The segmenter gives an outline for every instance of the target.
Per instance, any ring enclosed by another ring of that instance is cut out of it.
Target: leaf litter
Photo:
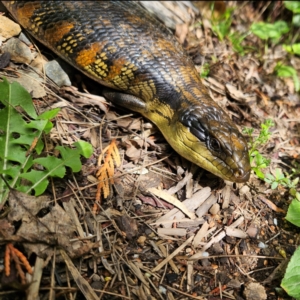
[[[44,142],[49,151],[53,151],[57,145],[70,145],[82,138],[94,146],[94,154],[84,161],[81,175],[68,174],[64,179],[53,179],[51,189],[47,189],[47,196],[34,197],[14,191],[10,193],[7,217],[1,220],[1,244],[12,242],[23,249],[28,258],[33,257],[34,272],[39,272],[40,284],[34,288],[41,295],[47,290],[52,295],[61,291],[60,287],[65,287],[64,293],[70,295],[80,291],[86,299],[95,299],[99,296],[104,299],[208,299],[214,296],[221,296],[225,299],[234,299],[242,293],[242,286],[246,287],[246,299],[253,290],[250,283],[254,281],[262,283],[254,289],[261,289],[262,300],[267,290],[268,299],[275,299],[273,272],[283,259],[277,248],[283,248],[290,255],[296,247],[299,234],[290,230],[283,219],[286,208],[284,192],[267,190],[266,184],[253,176],[247,185],[238,185],[222,181],[179,157],[165,141],[154,125],[137,114],[114,107],[99,96],[99,88],[78,73],[72,80],[73,86],[59,89],[53,82],[36,80],[48,96],[34,95],[34,104],[39,113],[54,107],[61,107],[53,129]],[[279,162],[286,165],[290,158],[299,159],[299,96],[293,93],[293,81],[287,78],[281,79],[272,75],[275,67],[274,60],[284,55],[280,49],[266,51],[262,66],[254,55],[238,56],[227,42],[221,42],[212,34],[210,21],[204,19],[202,28],[191,11],[192,18],[175,27],[177,35],[197,65],[199,71],[205,59],[210,65],[209,77],[202,81],[209,89],[214,100],[227,109],[230,115],[240,127],[253,127],[257,130],[264,119],[272,118],[277,125],[273,130],[272,138],[263,151],[272,159],[271,172]],[[113,182],[109,182],[109,192],[101,204],[97,203],[97,214],[93,213],[97,191],[97,161],[114,138],[118,141],[120,164],[114,171]],[[237,27],[242,19],[252,21],[256,10],[248,3],[235,21]],[[16,65],[12,63],[0,73],[11,78],[23,76]],[[252,45],[260,42],[252,36]],[[261,248],[258,242],[263,242],[267,247]],[[211,59],[213,55],[218,58],[216,63]],[[172,281],[171,276],[178,280]]]

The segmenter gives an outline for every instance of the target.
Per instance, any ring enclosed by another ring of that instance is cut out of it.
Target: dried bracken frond
[[[97,188],[96,201],[100,202],[101,196],[103,193],[103,197],[106,198],[109,196],[110,192],[110,185],[115,183],[113,178],[114,174],[114,166],[120,166],[121,162],[120,154],[116,145],[116,140],[114,139],[103,151],[99,157],[98,162],[98,166],[101,167],[98,171],[96,175],[99,181]],[[103,161],[103,165],[101,166],[102,161]]]
[[[5,256],[4,262],[5,270],[5,275],[8,277],[10,274],[10,250],[9,245],[10,244],[6,245]]]
[[[27,259],[24,255],[23,253],[18,250],[10,243],[6,245],[5,256],[4,262],[5,268],[5,274],[6,276],[10,276],[10,272],[11,268],[10,265],[11,259],[15,262],[16,268],[19,276],[20,276],[22,284],[25,284],[26,282],[25,276],[24,272],[21,267],[23,265],[26,270],[29,274],[30,274],[34,273]]]

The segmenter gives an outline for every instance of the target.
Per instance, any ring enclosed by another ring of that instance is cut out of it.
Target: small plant
[[[287,45],[284,44],[283,46],[283,49],[289,53],[293,54],[300,55],[300,43],[295,43],[297,44]]]
[[[293,12],[293,14],[292,25],[296,27],[300,27],[300,1],[284,1],[284,6],[289,10]]]
[[[246,54],[245,53],[245,50],[243,46],[242,47],[242,42],[249,33],[243,34],[236,32],[231,32],[231,27],[233,18],[232,16],[235,9],[236,8],[227,8],[225,12],[221,15],[216,17],[212,14],[211,24],[211,28],[213,32],[218,38],[221,42],[227,38],[230,42],[232,46],[234,51],[242,55]],[[214,3],[212,3],[211,9],[213,12],[214,8]]]
[[[204,63],[201,67],[201,69],[200,74],[201,78],[207,78],[209,74],[210,70],[210,66],[209,63]]]
[[[66,167],[71,168],[73,172],[78,172],[81,168],[80,156],[82,155],[87,158],[92,154],[92,149],[91,145],[83,141],[79,141],[74,144],[75,148],[73,149],[67,147],[57,146],[56,148],[60,153],[59,157],[50,154],[42,155],[44,145],[41,138],[43,133],[48,134],[53,126],[50,120],[55,117],[60,109],[54,109],[37,116],[29,93],[19,84],[15,82],[11,84],[4,78],[0,85],[0,174],[2,178],[0,181],[0,208],[3,206],[8,196],[9,190],[8,186],[22,192],[29,193],[34,190],[36,196],[41,195],[47,187],[49,182],[47,178],[52,177],[64,178],[66,171]]]
[[[293,176],[297,176],[300,175],[300,163],[294,162],[292,164],[292,169],[291,169]]]
[[[293,12],[293,17],[292,21],[288,23],[282,20],[272,23],[260,22],[251,24],[251,30],[253,34],[266,41],[265,46],[265,53],[267,52],[268,42],[269,40],[274,45],[279,42],[283,35],[289,32],[293,33],[292,28],[295,27],[300,27],[300,1],[284,1],[285,7]],[[300,83],[299,78],[296,70],[291,66],[281,64],[283,63],[278,63],[275,69],[276,75],[280,77],[292,77],[294,82],[295,90],[297,93],[300,89]],[[291,36],[286,38],[285,44],[282,45],[283,49],[292,54],[300,55],[300,44],[298,43],[292,44],[292,40],[297,40],[297,36],[293,36],[289,35]],[[297,35],[300,33],[298,31]]]
[[[299,219],[300,211],[300,193],[298,192],[294,189],[293,188],[290,192],[290,193],[294,198],[289,206],[286,218],[288,221],[296,226],[300,227],[300,217]]]
[[[273,23],[260,22],[254,23],[251,26],[251,31],[257,36],[263,40],[269,41],[267,40],[269,40],[274,44],[275,44],[279,41],[283,34],[287,33],[290,30],[287,23],[281,20]]]
[[[284,4],[286,8],[290,10],[295,14],[300,13],[300,1],[284,1]]]
[[[300,288],[299,284],[300,280],[300,247],[298,247],[292,256],[289,263],[287,268],[283,279],[281,283],[282,288],[285,290],[288,295],[297,299],[300,299]],[[286,220],[298,227],[300,227],[300,192],[298,192],[295,185],[297,185],[299,181],[299,177],[298,177],[292,181],[292,187],[288,184],[290,188],[289,193],[293,198],[289,206],[288,211],[286,216]]]
[[[212,24],[212,30],[217,37],[218,37],[220,41],[222,41],[229,35],[232,21],[232,14],[234,10],[234,8],[227,8],[225,12],[220,16],[216,17],[213,16],[211,26]],[[212,5],[211,10],[214,11],[214,3],[212,3]]]
[[[229,35],[228,38],[230,41],[234,50],[235,51],[241,55],[243,56],[245,53],[245,49],[242,45],[242,41],[250,34],[248,33],[242,35],[238,33],[234,32]],[[248,48],[249,50],[249,47]]]
[[[279,62],[275,68],[275,71],[277,75],[277,76],[282,77],[292,77],[294,82],[295,90],[297,93],[300,89],[300,83],[299,78],[297,74],[297,72],[293,67],[289,66],[283,65],[280,63]]]
[[[249,149],[250,163],[252,167],[252,169],[258,178],[265,180],[265,176],[261,169],[263,169],[270,165],[270,160],[265,158],[259,151],[258,148],[264,145],[269,139],[271,135],[269,129],[274,126],[274,124],[272,120],[266,120],[265,122],[261,124],[261,130],[258,137],[257,138],[253,138],[253,134],[254,130],[253,128],[245,128],[242,132],[250,136]]]
[[[283,174],[281,169],[277,168],[274,175],[270,174],[266,174],[265,179],[264,177],[265,182],[271,185],[271,189],[275,190],[279,185],[289,189],[289,190],[294,189],[296,188],[299,181],[299,177],[298,177],[293,180],[290,179],[291,175],[287,175]]]
[[[251,32],[260,38],[266,41],[265,46],[265,53],[267,53],[268,45],[268,41],[270,40],[273,45],[277,43],[282,37],[282,35],[286,33],[290,30],[287,23],[281,20],[274,23],[270,23],[262,22],[253,23],[250,28]]]
[[[292,169],[292,174],[283,174],[281,169],[277,168],[274,174],[263,174],[262,169],[269,165],[270,161],[263,157],[260,153],[258,149],[268,141],[271,135],[269,129],[275,124],[270,120],[266,120],[265,123],[261,124],[261,130],[257,138],[253,138],[253,128],[246,128],[242,131],[250,136],[251,140],[249,144],[249,152],[252,169],[259,178],[271,185],[271,189],[274,190],[281,186],[289,190],[289,194],[292,199],[287,212],[286,219],[293,224],[300,227],[300,194],[297,190],[299,182],[299,177],[291,179],[294,175],[299,175],[300,172],[299,165]],[[299,284],[300,278],[300,247],[297,248],[291,259],[286,270],[285,275],[281,283],[282,288],[291,296],[300,299],[300,288]]]

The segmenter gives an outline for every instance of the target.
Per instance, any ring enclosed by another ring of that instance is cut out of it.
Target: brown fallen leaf
[[[152,197],[145,196],[141,194],[137,196],[142,202],[148,205],[154,206],[154,207],[166,209],[170,209],[174,208],[174,206],[165,201],[161,199],[156,199]]]
[[[277,211],[275,212],[286,214],[286,211],[282,209],[277,207],[273,202],[264,197],[260,195],[258,196],[259,200],[263,201],[266,205],[274,211]]]
[[[48,196],[43,196],[37,197],[33,196],[20,192],[16,191],[12,191],[9,196],[9,205],[11,209],[8,215],[8,220],[11,221],[30,220],[35,217],[36,214],[42,209],[48,206],[50,199]]]
[[[67,86],[69,87],[64,87],[60,89],[61,94],[64,98],[69,100],[79,106],[83,106],[90,105],[97,106],[103,111],[106,113],[108,110],[107,105],[108,107],[108,102],[102,96],[90,94],[86,92],[86,93],[79,92],[77,88],[73,86]]]
[[[125,142],[126,148],[127,148],[125,153],[128,158],[133,161],[136,161],[140,159],[142,154],[143,149],[138,149],[131,143],[132,142],[128,140],[126,141]]]
[[[179,201],[179,200],[166,192],[167,191],[160,190],[156,188],[150,188],[149,187],[148,192],[152,193],[156,196],[163,199],[164,200],[173,205],[178,209],[184,214],[188,216],[192,220],[196,218],[196,217],[193,211],[188,208],[184,203],[184,202]]]
[[[0,233],[1,237],[7,238],[12,235],[13,235],[13,234],[15,230],[15,228],[8,220],[4,219],[0,219]]]
[[[185,23],[181,24],[176,24],[176,30],[175,35],[178,37],[180,44],[183,44],[188,34],[189,30],[189,25]]]
[[[138,229],[137,221],[135,219],[131,218],[127,215],[122,215],[116,219],[116,221],[120,229],[120,230],[124,232],[127,239],[130,240],[137,235]]]
[[[17,230],[17,235],[22,237],[27,238],[28,241],[32,241],[32,243],[24,243],[24,246],[29,255],[33,252],[42,257],[47,257],[52,255],[53,249],[48,245],[52,245],[59,244],[63,248],[68,250],[68,252],[72,252],[72,248],[70,244],[70,239],[73,235],[76,230],[76,228],[73,222],[64,210],[59,205],[55,205],[55,206],[51,208],[50,212],[41,218],[34,217],[28,222],[23,222],[18,231]]]
[[[122,127],[128,130],[141,130],[142,128],[142,124],[141,119],[137,118],[125,117],[127,118],[122,118],[117,120],[117,125],[120,127]]]

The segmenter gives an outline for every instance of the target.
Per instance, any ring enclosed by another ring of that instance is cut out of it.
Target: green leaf
[[[21,186],[18,190],[23,192],[25,193],[29,193],[33,188],[35,192],[35,196],[38,196],[44,193],[49,183],[48,178],[47,180],[48,176],[49,175],[47,171],[41,171],[31,170],[31,171],[25,174],[21,174],[20,177],[28,180],[32,183],[34,183],[33,185],[29,186]]]
[[[15,185],[18,181],[18,176],[22,167],[27,166],[31,157],[27,157],[26,152],[36,136],[35,131],[29,128],[19,112],[14,108],[19,106],[31,117],[35,118],[36,114],[32,102],[31,98],[28,92],[16,82],[11,84],[4,77],[2,82],[0,82],[0,102],[3,104],[4,108],[0,110],[0,171],[5,177],[11,187],[15,187]],[[3,205],[8,195],[8,189],[3,180],[0,180],[0,208]],[[10,174],[14,174],[16,176],[11,176]]]
[[[200,74],[201,78],[207,78],[208,75],[210,71],[210,67],[208,63],[204,63],[201,67],[201,69]]]
[[[28,180],[33,184],[22,191],[29,193],[33,188],[35,191],[35,195],[37,196],[43,193],[47,187],[49,182],[47,177],[56,177],[63,178],[66,171],[62,160],[58,158],[51,156],[46,157],[38,158],[33,161],[33,162],[42,166],[46,169],[42,171],[32,170],[30,172],[20,175],[20,177]]]
[[[57,108],[47,111],[46,111],[37,117],[39,118],[37,119],[44,120],[50,120],[52,119],[59,113],[60,109],[61,108]]]
[[[256,160],[256,164],[259,166],[261,166],[263,168],[267,167],[266,166],[264,157],[259,153],[257,153],[256,157],[255,155]]]
[[[300,13],[300,1],[284,1],[284,4],[287,9],[291,10],[294,14],[296,13]]]
[[[295,89],[295,90],[297,93],[300,89],[300,84],[299,77],[295,74],[296,75],[292,76],[294,81]]]
[[[263,22],[253,23],[251,26],[251,31],[260,38],[264,40],[271,39],[276,40],[280,38],[283,34],[288,32],[289,28],[286,22],[280,20],[272,24]]]
[[[245,127],[243,130],[243,133],[248,135],[251,136],[252,136],[253,132],[254,132],[254,128],[249,128]]]
[[[79,149],[73,149],[67,148],[60,146],[58,146],[55,148],[59,150],[62,157],[65,165],[71,168],[73,172],[77,172],[80,171],[81,168],[80,153],[78,150]]]
[[[261,170],[260,169],[260,168],[255,167],[253,168],[252,168],[255,173],[257,177],[263,180],[265,177],[265,176]]]
[[[275,190],[278,186],[278,181],[277,183],[276,181],[272,183],[271,188],[271,189]]]
[[[84,156],[85,158],[89,158],[93,153],[93,149],[91,144],[81,140],[78,141],[74,143],[74,144],[79,151],[80,149],[80,154]]]
[[[276,168],[275,172],[275,176],[276,180],[280,180],[284,178],[285,178],[284,174],[283,174],[281,169],[280,168]]]
[[[66,170],[64,166],[64,162],[60,159],[52,156],[46,156],[48,157],[43,157],[35,159],[33,162],[39,164],[45,168],[48,172],[47,171],[47,176],[49,176],[63,178],[65,175]]]
[[[283,77],[291,77],[295,75],[297,75],[297,73],[295,69],[293,67],[285,65],[279,64],[275,67],[275,71],[276,71],[278,76]]]
[[[287,220],[293,224],[299,227],[300,227],[300,202],[296,199],[294,199],[289,206],[288,211],[286,217]]]
[[[232,13],[234,10],[234,8],[228,8],[221,16],[212,19],[211,27],[214,34],[218,36],[218,37],[221,41],[225,39],[224,38],[228,36],[230,32],[230,29],[232,21]]]
[[[73,172],[77,172],[80,171],[81,167],[80,155],[82,155],[87,158],[91,156],[92,152],[92,146],[89,144],[83,141],[79,141],[73,144],[76,146],[76,149],[72,149],[60,146],[57,146],[56,149],[58,149],[64,161],[64,164],[72,169]]]
[[[290,29],[288,25],[285,21],[280,20],[273,23],[273,24],[275,31],[279,32],[280,34],[281,35],[286,33],[289,32]],[[275,36],[276,38],[276,35]]]
[[[91,156],[92,152],[92,146],[86,142],[82,141],[75,143],[75,149],[63,147],[56,147],[60,150],[61,159],[50,155],[46,157],[37,157],[43,151],[44,145],[41,139],[42,134],[50,132],[53,126],[50,120],[57,115],[60,109],[54,109],[43,114],[37,117],[29,93],[17,83],[10,84],[5,78],[0,84],[0,101],[1,105],[0,112],[0,172],[11,186],[19,191],[28,193],[34,190],[36,196],[43,194],[49,183],[48,177],[55,177],[64,178],[67,165],[75,172],[81,171],[81,155],[87,158]],[[0,209],[6,200],[9,191],[3,180],[0,180]],[[28,121],[16,110],[16,106],[21,107],[33,120]]]
[[[294,197],[295,197],[297,192],[295,188],[293,186],[291,189],[290,187],[289,194]]]
[[[268,173],[267,175],[266,173],[266,178],[272,181],[276,180],[275,179],[275,178],[272,174]]]
[[[283,65],[279,63],[275,68],[275,72],[276,71],[278,76],[283,77],[292,77],[294,81],[295,89],[297,91],[299,91],[300,89],[300,82],[298,77],[297,72],[293,67],[289,66]]]
[[[249,33],[242,35],[236,32],[233,33],[228,36],[230,37],[228,37],[232,44],[234,51],[238,52],[239,54],[243,56],[245,54],[245,50],[243,46],[242,45],[243,40],[249,35]],[[251,47],[247,47],[248,49]]]
[[[299,286],[300,278],[300,247],[298,247],[291,258],[291,259],[288,265],[283,279],[281,283],[281,287],[286,291],[288,295],[297,299],[299,299],[300,297],[300,284]]]
[[[288,52],[292,54],[295,54],[300,55],[300,43],[295,43],[297,44],[289,45],[283,45],[283,49]]]
[[[25,88],[24,88],[18,83],[17,82],[9,83],[6,78],[3,78],[3,82],[0,82],[0,102],[2,102],[7,107],[8,103],[14,107],[21,106],[24,110],[30,117],[35,118],[37,117],[32,101],[32,99],[30,95]]]
[[[292,23],[295,27],[300,27],[300,14],[297,14],[293,16]]]
[[[35,129],[39,131],[40,132],[42,132],[44,130],[47,125],[48,121],[46,120],[34,120],[30,122],[31,123],[26,124],[26,128]]]

